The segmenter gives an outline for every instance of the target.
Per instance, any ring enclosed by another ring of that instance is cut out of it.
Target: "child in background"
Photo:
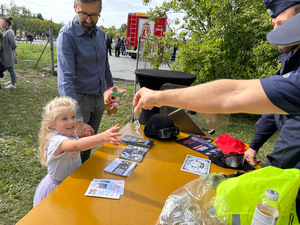
[[[99,134],[79,139],[75,133],[76,126],[77,124],[75,108],[76,104],[74,100],[68,97],[58,97],[48,103],[44,109],[43,119],[41,125],[39,140],[39,150],[42,164],[47,166],[48,173],[38,186],[35,192],[33,206],[35,206],[43,199],[66,178],[81,165],[81,160],[79,152],[92,148],[104,142],[109,142],[117,146],[121,141],[114,138],[117,136],[121,136],[121,133],[113,133],[120,129],[119,124]]]

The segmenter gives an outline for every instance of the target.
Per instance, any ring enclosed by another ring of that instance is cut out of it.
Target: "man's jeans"
[[[83,122],[89,125],[94,129],[95,133],[95,135],[98,131],[103,113],[104,109],[104,99],[103,94],[95,95],[88,95],[76,93],[77,96],[78,104],[81,114],[83,118]],[[90,156],[90,154],[91,150],[89,149],[90,150],[80,152],[81,156],[82,163],[86,161]]]

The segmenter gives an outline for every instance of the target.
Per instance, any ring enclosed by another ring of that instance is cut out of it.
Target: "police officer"
[[[300,148],[300,132],[297,131],[300,127],[300,116],[295,115],[291,116],[276,114],[268,114],[262,116],[260,120],[255,125],[255,134],[253,139],[250,144],[250,148],[246,151],[245,156],[248,161],[253,165],[257,164],[259,161],[256,157],[257,152],[262,145],[278,130],[280,131],[279,137],[275,144],[273,152],[267,156],[268,160],[265,166],[271,165],[282,168],[292,168],[289,164],[290,155],[289,153],[297,148]],[[295,1],[283,0],[265,0],[265,7],[272,18],[272,22],[275,29],[287,21],[300,12],[300,0]],[[277,75],[283,75],[294,70],[297,70],[300,66],[300,55],[299,44],[289,46],[279,46],[278,49],[280,53],[285,53],[278,58],[282,65],[280,69],[277,73]]]

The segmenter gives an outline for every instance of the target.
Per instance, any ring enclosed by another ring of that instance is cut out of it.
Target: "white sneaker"
[[[5,83],[5,87],[6,86],[11,84],[11,81],[9,81]]]
[[[4,88],[8,89],[16,89],[16,85],[9,84],[9,85]]]

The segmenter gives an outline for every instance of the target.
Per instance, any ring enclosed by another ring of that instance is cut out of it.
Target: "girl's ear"
[[[49,122],[48,129],[55,129],[54,124],[52,121],[50,124]]]

